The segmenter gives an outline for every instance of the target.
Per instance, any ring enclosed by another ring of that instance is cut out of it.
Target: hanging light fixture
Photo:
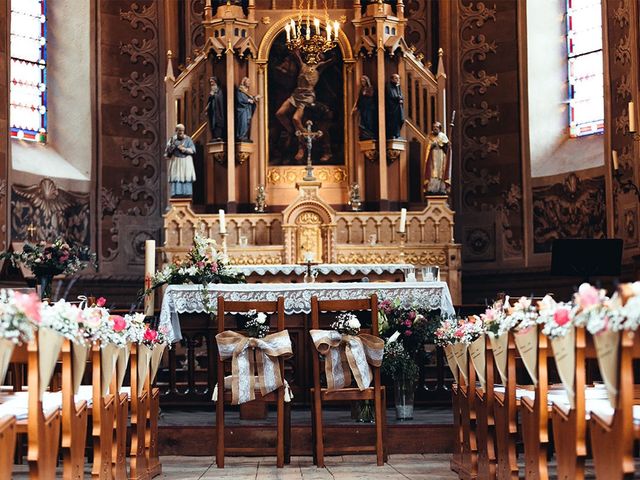
[[[340,26],[340,22],[330,20],[327,9],[326,0],[323,1],[324,6],[325,22],[316,17],[311,15],[310,6],[311,0],[300,0],[297,21],[293,19],[285,25],[286,41],[287,47],[292,51],[299,51],[304,62],[308,64],[317,64],[321,54],[333,49],[337,44]]]

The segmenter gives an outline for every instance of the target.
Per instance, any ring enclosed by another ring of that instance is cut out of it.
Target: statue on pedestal
[[[225,125],[225,119],[224,96],[222,88],[219,87],[217,78],[212,76],[209,80],[210,84],[210,89],[208,101],[206,109],[209,127],[211,134],[212,142],[221,141],[224,135]]]
[[[192,196],[193,192],[193,183],[196,179],[195,170],[192,156],[196,150],[195,145],[190,137],[185,134],[185,126],[179,123],[175,128],[175,134],[168,140],[165,151],[165,157],[169,159],[168,172],[168,176],[171,189],[171,197],[178,198],[187,198]]]
[[[401,138],[401,129],[405,121],[404,110],[404,98],[400,83],[400,77],[396,72],[390,76],[390,81],[387,85],[385,98],[386,102],[386,135],[388,139],[392,139]]]
[[[432,126],[432,130],[427,139],[427,143],[425,157],[425,175],[424,192],[425,196],[432,195],[447,195],[450,180],[448,154],[450,146],[449,140],[446,134],[442,131],[442,126],[440,122],[434,122]]]
[[[375,91],[368,76],[362,75],[360,83],[360,89],[358,98],[352,109],[352,114],[359,112],[359,140],[369,140],[377,138],[377,105]]]
[[[251,120],[261,96],[259,95],[253,96],[249,93],[250,81],[248,77],[244,77],[241,82],[236,91],[235,106],[236,117],[235,122],[235,137],[237,142],[251,142],[250,137],[250,132]]]

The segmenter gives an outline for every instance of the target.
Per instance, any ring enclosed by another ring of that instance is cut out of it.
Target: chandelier
[[[330,20],[328,14],[325,0],[324,5],[325,20],[324,25],[318,17],[312,17],[310,10],[310,4],[311,0],[306,0],[306,13],[304,7],[303,0],[300,0],[297,21],[293,19],[285,25],[286,39],[286,43],[289,50],[301,52],[300,53],[304,62],[308,64],[317,64],[321,54],[333,49],[336,45],[340,26],[339,22]]]

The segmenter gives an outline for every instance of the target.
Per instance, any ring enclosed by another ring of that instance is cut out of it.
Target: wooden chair
[[[158,423],[160,412],[160,392],[159,388],[153,386],[155,376],[152,371],[149,376],[147,389],[151,392],[147,420],[147,432],[145,444],[145,453],[147,458],[147,462],[149,477],[153,478],[162,474],[162,466],[159,458],[158,445]],[[160,361],[162,357],[163,349],[160,355]],[[161,347],[155,346],[156,349]]]
[[[478,451],[477,464],[478,462],[478,478],[485,479],[496,479],[496,474],[497,462],[495,452],[495,440],[494,403],[494,367],[491,343],[488,336],[485,336],[486,352],[485,377],[486,383],[486,389],[477,388],[475,400],[476,418],[476,436]]]
[[[285,400],[285,385],[264,396],[257,390],[255,391],[256,401],[276,403],[277,407],[276,458],[277,467],[281,468],[290,461],[290,405]],[[255,453],[256,449],[250,446],[230,449],[225,447],[225,421],[224,408],[225,402],[231,402],[231,392],[225,383],[225,362],[218,357],[217,376],[216,426],[217,443],[216,448],[216,463],[218,468],[224,468],[224,454],[230,451],[241,454],[250,454]],[[285,330],[284,309],[284,298],[279,296],[276,302],[263,302],[225,301],[221,295],[217,302],[217,325],[218,333],[224,332],[226,328],[225,323],[225,313],[230,312],[247,312],[252,310],[265,313],[275,312],[277,318],[276,330],[281,331]],[[284,382],[284,358],[279,356],[278,361],[281,374]]]
[[[450,466],[451,470],[459,474],[462,467],[462,452],[463,436],[461,410],[461,395],[458,383],[451,384],[452,400],[453,422],[454,437],[453,450],[450,462]],[[453,376],[459,379],[460,374],[459,369],[454,361],[452,364],[457,372],[458,373]]]
[[[11,478],[12,474],[14,458],[14,454],[16,443],[16,418],[11,415],[7,415],[0,418],[0,478],[7,479]]]
[[[145,387],[146,379],[141,385],[139,371],[144,370],[142,363],[149,360],[142,357],[139,346],[133,345],[131,349],[130,360],[130,380],[131,420],[130,471],[129,479],[134,480],[145,480],[149,478],[148,464],[145,450],[147,435],[147,414],[149,407],[150,400],[149,395],[149,389]]]
[[[336,390],[329,390],[321,386],[321,360],[312,341],[311,346],[314,386],[311,390],[312,404],[312,425],[314,440],[314,458],[316,465],[320,468],[324,467],[324,453],[376,453],[378,467],[384,465],[385,457],[384,445],[385,415],[385,407],[384,403],[385,389],[381,382],[380,367],[372,367],[373,373],[373,385],[363,391],[356,388],[344,388]],[[325,447],[322,413],[323,402],[336,402],[359,401],[374,400],[375,414],[375,425],[376,441],[374,446]],[[378,300],[376,294],[367,299],[343,300],[332,300],[320,301],[315,295],[311,300],[311,317],[312,329],[320,329],[320,312],[365,311],[369,311],[371,320],[371,334],[378,337]]]
[[[635,393],[633,366],[633,359],[640,359],[640,335],[636,332],[622,332],[620,336],[618,355],[619,370],[618,377],[618,393],[616,405],[612,412],[592,411],[589,423],[591,445],[595,470],[597,478],[612,480],[634,478],[634,445],[640,437],[640,430],[638,412],[634,413]]]
[[[116,373],[111,382],[110,390],[114,395],[114,418],[112,452],[112,474],[115,479],[127,478],[127,439],[129,415],[129,397],[130,393],[127,389],[122,387],[121,379],[123,380],[126,372],[129,355],[131,346],[120,349],[118,359],[116,365]]]

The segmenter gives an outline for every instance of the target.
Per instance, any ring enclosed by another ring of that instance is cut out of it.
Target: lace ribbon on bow
[[[348,387],[351,383],[352,373],[360,390],[364,390],[370,386],[373,377],[370,365],[378,367],[382,364],[384,345],[384,340],[369,334],[360,334],[356,336],[342,334],[335,330],[310,330],[310,334],[317,351],[325,357],[325,371],[327,382],[327,390],[333,390]]]
[[[283,382],[277,358],[281,356],[288,357],[292,355],[292,346],[288,331],[284,330],[261,338],[248,337],[233,331],[224,331],[215,336],[221,360],[232,358],[232,373],[231,380],[232,404],[236,405],[248,402],[255,399],[255,383],[257,374],[258,386],[263,396],[282,386]]]

